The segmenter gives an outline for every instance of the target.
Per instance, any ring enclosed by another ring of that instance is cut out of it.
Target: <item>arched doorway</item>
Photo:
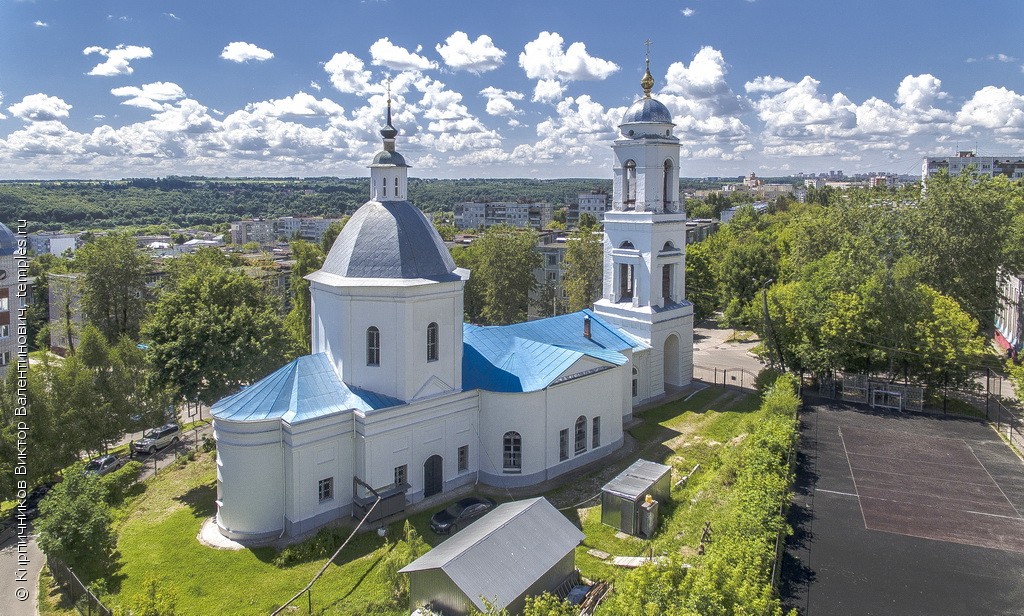
[[[666,385],[672,385],[677,386],[681,385],[681,378],[679,338],[674,332],[666,338],[664,345],[664,381]]]
[[[435,454],[427,459],[424,465],[424,498],[432,496],[441,492],[443,485],[443,461],[441,456]]]

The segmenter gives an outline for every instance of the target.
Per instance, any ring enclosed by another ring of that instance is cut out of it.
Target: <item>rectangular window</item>
[[[5,351],[2,353],[0,353],[0,367],[6,366],[10,363],[11,357],[11,351]]]
[[[468,445],[465,445],[458,448],[458,471],[461,472],[468,470],[469,465],[468,454]]]
[[[408,472],[407,465],[402,465],[394,468],[394,482],[396,486],[408,483]]]
[[[548,255],[547,256],[547,260],[548,266],[556,266],[558,262],[557,259],[557,255],[555,254],[550,254]]]
[[[9,298],[5,296],[0,298],[0,312],[7,311],[9,310]]]
[[[377,327],[370,327],[367,331],[367,366],[380,366],[380,333]]]
[[[5,338],[9,336],[9,325],[0,325],[0,338]]]
[[[322,503],[333,500],[333,477],[320,480],[318,486],[318,492],[319,502]]]
[[[568,459],[569,445],[569,433],[568,429],[562,429],[559,434],[559,460],[564,461]]]
[[[596,448],[600,447],[601,442],[600,437],[600,417],[594,417],[592,421],[592,447]]]

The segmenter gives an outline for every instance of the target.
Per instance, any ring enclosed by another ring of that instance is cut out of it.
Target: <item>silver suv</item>
[[[162,449],[168,445],[178,444],[181,436],[181,428],[176,424],[172,423],[145,432],[142,439],[133,442],[131,448],[134,453],[141,453],[152,454],[159,449]]]

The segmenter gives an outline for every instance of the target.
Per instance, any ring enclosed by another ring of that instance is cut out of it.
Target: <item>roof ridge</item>
[[[493,533],[508,526],[510,522],[540,502],[545,497],[535,497],[532,499],[526,499],[518,501],[511,501],[508,503],[504,503],[494,510],[497,511],[502,505],[510,505],[532,501],[528,505],[524,506],[518,511],[509,516],[506,520],[486,533],[478,537],[471,543],[465,546],[450,558],[443,563],[442,568],[455,561],[481,542],[489,537]]]

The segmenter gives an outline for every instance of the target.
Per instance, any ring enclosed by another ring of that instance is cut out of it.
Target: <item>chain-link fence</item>
[[[741,368],[709,367],[694,365],[693,379],[722,387],[734,387],[742,390],[755,391],[757,373]]]
[[[61,587],[64,594],[68,597],[79,612],[85,616],[112,616],[113,612],[102,603],[99,599],[77,576],[66,564],[54,557],[48,555],[46,563],[56,583]]]

